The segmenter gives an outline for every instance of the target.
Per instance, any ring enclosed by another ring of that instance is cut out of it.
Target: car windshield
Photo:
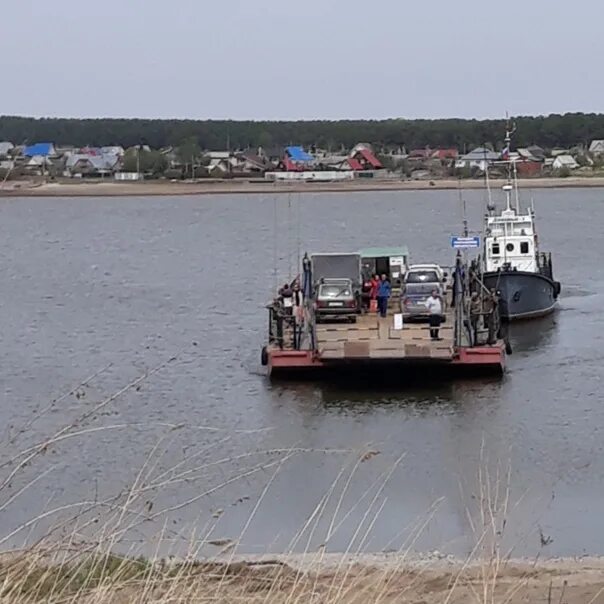
[[[436,283],[440,281],[436,272],[431,270],[427,270],[425,271],[413,271],[408,273],[405,279],[406,283]]]
[[[331,284],[329,285],[322,285],[320,289],[319,296],[322,298],[327,298],[350,297],[351,295],[351,291],[348,285],[343,285]]]

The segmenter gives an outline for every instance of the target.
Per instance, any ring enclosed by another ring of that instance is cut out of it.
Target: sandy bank
[[[13,558],[0,564],[0,574],[7,599],[0,596],[0,601],[15,604],[58,601],[103,604],[124,604],[134,602],[183,604],[193,602],[287,604],[310,602],[327,604],[410,603],[421,604],[464,603],[505,604],[536,603],[595,604],[604,602],[604,560],[598,558],[564,559],[534,562],[524,560],[504,562],[498,559],[468,564],[450,560],[419,564],[401,555],[367,555],[351,556],[309,554],[300,556],[225,561],[149,563],[143,560],[130,560],[104,556],[60,566],[45,566],[42,562],[26,558]]]
[[[183,195],[258,194],[307,193],[322,192],[405,191],[474,189],[481,189],[485,186],[482,180],[452,180],[416,181],[384,180],[359,180],[344,182],[273,183],[262,181],[210,181],[188,182],[149,181],[137,183],[95,182],[69,182],[37,184],[22,182],[7,182],[0,189],[0,196],[54,197],[165,196]],[[525,189],[595,187],[604,187],[604,177],[576,177],[572,178],[550,178],[522,180],[519,185]],[[492,187],[499,187],[504,184],[504,180],[492,180]]]

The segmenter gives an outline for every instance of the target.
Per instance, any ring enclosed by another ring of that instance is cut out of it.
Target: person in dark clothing
[[[304,295],[301,289],[299,282],[296,280],[294,283],[292,294],[293,306],[293,313],[296,318],[297,322],[302,322],[304,315]]]
[[[475,346],[478,340],[478,336],[479,322],[482,315],[482,302],[477,292],[472,292],[470,300],[470,320],[472,331],[473,342]]]
[[[391,295],[391,285],[385,274],[383,274],[380,281],[377,289],[377,293],[378,309],[381,317],[386,317],[388,309],[388,302]]]
[[[371,297],[372,285],[371,280],[365,280],[362,285],[361,292],[361,296],[362,308],[363,312],[368,312],[370,308]]]
[[[282,301],[283,306],[285,313],[291,315],[293,312],[293,290],[287,282],[279,291],[279,295]]]

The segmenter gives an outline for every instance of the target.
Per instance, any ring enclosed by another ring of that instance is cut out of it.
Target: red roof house
[[[383,166],[374,153],[365,147],[360,147],[353,151],[352,155],[348,160],[349,165],[351,166],[353,170],[376,170],[383,169]]]
[[[446,160],[453,159],[457,159],[459,154],[458,150],[455,148],[445,148],[443,149],[438,149],[434,151],[431,156],[433,159]]]
[[[348,165],[352,170],[357,171],[361,171],[364,169],[363,166],[357,159],[353,158],[348,158],[347,161]]]

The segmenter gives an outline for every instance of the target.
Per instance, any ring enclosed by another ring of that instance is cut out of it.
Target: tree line
[[[241,121],[103,118],[99,119],[37,118],[10,116],[0,116],[0,139],[19,144],[47,141],[61,145],[90,146],[120,145],[127,147],[143,144],[156,148],[181,145],[184,140],[208,150],[271,148],[294,144],[309,147],[314,145],[334,151],[350,148],[359,142],[372,143],[380,149],[403,147],[407,149],[455,147],[463,152],[485,143],[500,149],[505,131],[505,120],[445,119],[416,119],[313,121]],[[515,147],[536,144],[546,148],[586,145],[593,139],[604,139],[604,114],[567,113],[533,117],[523,116],[514,119],[517,129],[514,139]]]

